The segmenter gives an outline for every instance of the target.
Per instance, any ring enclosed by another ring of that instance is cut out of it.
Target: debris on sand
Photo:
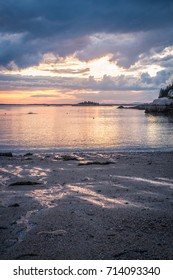
[[[116,162],[112,161],[102,161],[104,162],[98,161],[82,161],[84,162],[80,162],[78,165],[78,166],[93,165],[106,165],[113,164]]]
[[[28,186],[35,185],[39,185],[43,183],[32,181],[20,181],[18,182],[12,183],[8,186],[19,186],[28,185],[26,186],[30,185]]]
[[[11,157],[13,157],[13,154],[10,152],[6,152],[4,153],[0,153],[0,156]]]
[[[78,157],[71,155],[64,155],[60,158],[65,161],[75,160],[78,161],[79,160]]]

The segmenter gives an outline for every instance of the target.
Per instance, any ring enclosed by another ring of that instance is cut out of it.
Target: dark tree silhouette
[[[166,97],[168,97],[168,93],[170,89],[171,90],[172,89],[173,91],[173,82],[171,85],[170,83],[167,87],[166,85],[166,88],[161,88],[159,94],[159,98]]]

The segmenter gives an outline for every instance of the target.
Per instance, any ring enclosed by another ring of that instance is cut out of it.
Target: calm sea
[[[78,107],[66,106],[62,107],[54,106],[5,106],[0,106],[0,151],[12,151],[16,152],[20,151],[63,151],[98,150],[131,151],[143,151],[160,150],[162,151],[173,150],[173,117],[169,116],[160,116],[146,115],[142,110],[121,110],[116,107]]]

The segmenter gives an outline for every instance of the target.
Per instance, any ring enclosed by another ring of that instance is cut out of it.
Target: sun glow
[[[88,61],[81,61],[74,56],[69,56],[65,58],[55,58],[52,54],[48,54],[43,57],[42,62],[38,66],[28,67],[29,68],[19,70],[13,67],[13,70],[5,70],[3,74],[15,74],[23,76],[31,76],[35,77],[39,76],[60,77],[86,78],[92,76],[96,79],[102,79],[104,75],[116,76],[123,70],[114,63],[110,61],[111,59],[111,55],[107,55],[99,58]]]
[[[81,59],[77,57],[77,52],[73,55],[65,57],[56,56],[52,53],[46,53],[43,57],[39,65],[37,65],[23,69],[18,69],[17,65],[13,62],[8,69],[4,68],[1,69],[2,74],[7,76],[10,81],[10,76],[15,76],[14,80],[10,83],[8,83],[4,80],[3,90],[1,90],[1,97],[2,103],[11,103],[28,104],[46,103],[50,104],[57,103],[74,103],[82,101],[88,98],[92,100],[96,100],[100,102],[108,103],[115,102],[115,99],[125,103],[131,98],[136,101],[136,98],[142,96],[138,89],[138,96],[136,96],[136,92],[132,89],[138,85],[138,81],[141,82],[141,75],[146,72],[151,77],[155,77],[159,71],[165,69],[157,62],[161,59],[169,54],[170,49],[166,49],[161,54],[152,53],[149,58],[141,54],[137,62],[128,68],[124,68],[118,65],[117,61],[113,59],[112,54],[108,54],[94,59],[88,60]],[[121,89],[122,85],[126,85],[129,89],[128,94]],[[147,88],[148,85],[144,82],[142,86]],[[149,63],[150,59],[154,62],[151,64]],[[120,88],[119,92],[116,88]],[[12,86],[15,85],[15,90]],[[152,100],[150,96],[149,101]],[[115,87],[115,93],[113,91]]]
[[[111,63],[110,61],[111,57],[108,55],[103,57],[102,57],[98,59],[92,60],[88,62],[88,66],[90,69],[90,75],[97,79],[100,79],[105,75],[115,76],[118,75],[121,69],[114,63]]]

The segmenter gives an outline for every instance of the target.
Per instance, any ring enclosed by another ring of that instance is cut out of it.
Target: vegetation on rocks
[[[168,94],[171,89],[173,92],[173,82],[171,85],[170,83],[167,87],[166,85],[166,88],[161,88],[159,94],[159,98],[165,97],[172,98],[173,98],[173,97],[169,96],[169,94]]]

